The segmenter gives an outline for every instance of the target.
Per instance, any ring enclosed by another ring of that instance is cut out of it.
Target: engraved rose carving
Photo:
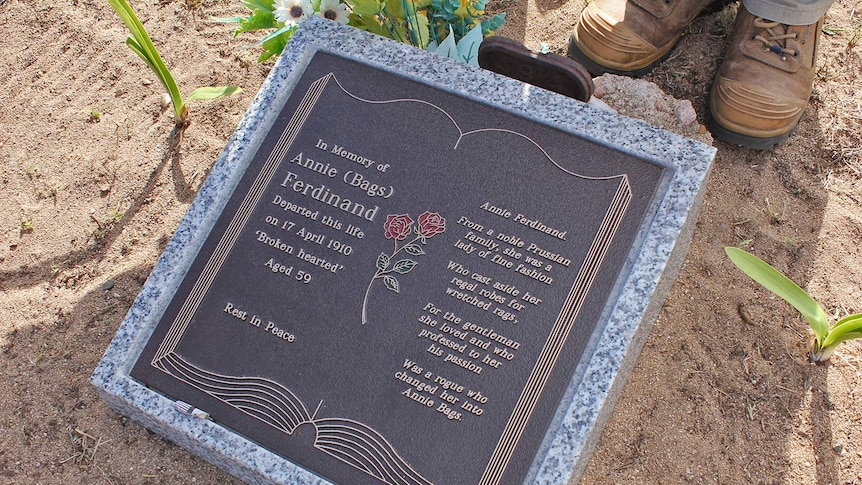
[[[394,251],[389,254],[382,252],[376,260],[376,271],[367,288],[362,309],[362,324],[367,323],[367,307],[369,295],[374,282],[378,279],[382,279],[386,288],[397,293],[401,290],[396,275],[408,274],[417,264],[414,260],[409,258],[397,259],[396,256],[403,251],[414,258],[426,254],[421,246],[427,243],[427,239],[444,232],[446,227],[446,221],[439,213],[426,211],[419,216],[417,225],[414,229],[414,220],[407,214],[389,214],[384,224],[384,236],[388,239],[394,239]],[[412,233],[417,234],[414,238],[399,247],[399,241],[404,241]]]
[[[414,220],[407,214],[394,215],[390,214],[384,224],[385,236],[388,239],[405,240],[410,234]]]
[[[426,239],[445,231],[445,219],[437,213],[433,213],[426,211],[418,217],[418,226],[417,231],[421,238]]]

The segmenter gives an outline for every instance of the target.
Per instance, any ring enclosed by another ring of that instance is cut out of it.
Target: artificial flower
[[[348,24],[348,13],[346,7],[346,5],[339,0],[321,0],[319,10],[315,15],[344,24]]]
[[[278,21],[283,23],[287,26],[298,25],[314,13],[313,9],[309,0],[275,0],[273,7],[273,14]]]

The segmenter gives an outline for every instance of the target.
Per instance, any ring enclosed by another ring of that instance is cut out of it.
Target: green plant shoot
[[[808,322],[813,334],[809,342],[810,361],[817,362],[828,360],[839,344],[845,341],[862,337],[862,313],[849,315],[837,321],[830,331],[827,315],[815,300],[791,280],[770,265],[753,255],[741,249],[733,247],[726,247],[725,252],[733,263],[746,274],[766,288],[789,303],[801,313]]]
[[[107,0],[133,35],[127,38],[126,43],[134,52],[138,54],[154,73],[167,91],[174,109],[176,126],[185,127],[190,123],[188,112],[177,85],[172,75],[158,52],[144,27],[131,7],[127,0]],[[204,87],[194,90],[187,100],[214,99],[225,97],[240,92],[241,88],[233,86],[223,87]]]

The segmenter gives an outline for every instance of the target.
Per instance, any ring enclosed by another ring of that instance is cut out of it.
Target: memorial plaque
[[[522,484],[597,322],[605,311],[627,257],[655,207],[654,199],[667,171],[663,166],[604,147],[560,130],[333,54],[318,51],[311,59],[198,254],[130,374],[152,389],[209,413],[211,419],[332,482],[342,484]]]
[[[325,20],[310,19],[295,33],[155,267],[91,379],[107,405],[250,483],[355,484],[559,484],[579,475],[683,259],[714,152],[713,148],[525,84]]]

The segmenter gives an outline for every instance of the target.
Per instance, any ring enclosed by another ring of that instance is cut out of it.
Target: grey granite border
[[[323,484],[327,481],[215,423],[177,412],[171,400],[150,390],[129,377],[130,370],[243,173],[314,51],[319,50],[347,56],[446,91],[464,96],[662,164],[670,168],[664,197],[660,197],[653,222],[640,236],[639,254],[629,255],[628,277],[617,286],[617,299],[606,309],[607,323],[597,327],[563,401],[530,472],[527,483],[558,484],[579,478],[612,408],[683,261],[715,153],[712,147],[548,92],[342,25],[315,18],[304,23],[294,36],[263,85],[154,268],[90,380],[111,408],[250,483],[286,483]]]

